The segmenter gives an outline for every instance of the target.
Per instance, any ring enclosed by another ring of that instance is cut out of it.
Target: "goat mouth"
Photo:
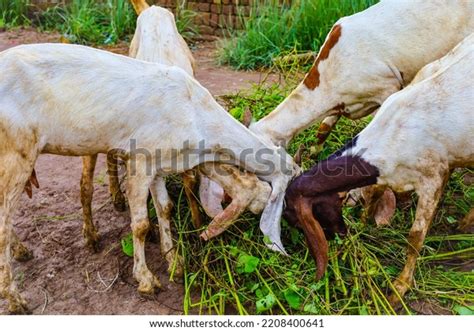
[[[316,276],[316,280],[320,280],[326,271],[328,263],[328,243],[325,236],[324,231],[318,221],[313,217],[312,208],[310,200],[300,197],[296,203],[296,210],[299,223],[303,230],[307,244],[311,254],[315,260],[317,268]]]

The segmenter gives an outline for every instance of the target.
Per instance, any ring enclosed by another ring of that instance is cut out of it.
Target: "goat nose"
[[[347,235],[347,230],[344,226],[344,228],[340,229],[340,231],[338,231],[338,235],[342,238],[345,238]]]

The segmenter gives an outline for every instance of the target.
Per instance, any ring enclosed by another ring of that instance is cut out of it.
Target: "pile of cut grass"
[[[229,64],[238,69],[253,69],[271,66],[273,59],[289,52],[316,51],[320,48],[332,26],[339,18],[357,13],[378,2],[378,0],[342,0],[338,1],[328,0],[306,0],[290,1],[291,5],[281,5],[281,1],[277,0],[254,1],[249,17],[241,19],[243,27],[242,31],[230,31],[230,37],[222,42],[219,59],[221,63]]]
[[[456,233],[457,222],[474,206],[474,193],[470,180],[474,174],[473,170],[460,170],[452,175],[432,228],[425,242],[415,273],[415,286],[405,297],[401,307],[395,310],[387,302],[386,295],[392,287],[392,283],[404,265],[408,233],[415,214],[415,197],[412,204],[397,211],[391,226],[377,229],[373,223],[364,224],[360,221],[362,213],[361,206],[344,208],[344,217],[350,233],[344,240],[338,238],[330,243],[328,271],[321,281],[315,282],[315,264],[308,251],[302,233],[291,227],[283,219],[282,232],[283,241],[290,255],[286,257],[267,249],[258,226],[260,217],[247,213],[224,234],[208,242],[199,241],[198,235],[203,229],[194,230],[182,190],[177,197],[175,223],[178,233],[178,250],[186,259],[184,313],[215,314],[237,313],[242,314],[411,314],[423,313],[419,306],[430,307],[431,312],[466,314],[474,312],[474,277],[472,262],[474,258],[474,235]],[[292,88],[291,84],[284,90],[277,86],[256,86],[246,93],[226,96],[224,100],[232,114],[238,119],[246,109],[251,109],[258,120],[276,107]],[[327,155],[341,147],[345,141],[353,137],[369,122],[370,118],[355,122],[343,118],[325,145],[322,154]],[[309,147],[314,142],[315,126],[297,136],[288,149],[293,154],[301,143]],[[315,163],[307,154],[303,161],[306,169]]]

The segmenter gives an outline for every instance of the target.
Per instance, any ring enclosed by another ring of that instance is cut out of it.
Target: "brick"
[[[198,13],[194,18],[194,23],[197,25],[209,25],[210,16],[211,14],[207,12],[200,12],[202,13]]]
[[[197,11],[195,12],[199,11],[199,3],[191,2],[192,3],[188,3],[188,7],[187,8],[193,11]]]
[[[218,36],[219,37],[223,37],[226,33],[225,29],[217,29],[214,31],[214,35]]]
[[[251,6],[234,6],[234,14],[239,15],[246,16],[247,18],[250,14],[251,8]]]
[[[205,12],[207,13],[200,13],[199,16],[201,16],[201,21],[202,23],[200,24],[206,25],[210,25],[211,13]]]
[[[233,6],[231,5],[223,5],[222,8],[222,13],[228,15],[233,13]]]
[[[219,18],[219,24],[221,27],[228,28],[232,28],[234,24],[234,21],[233,16],[227,15],[223,15],[222,13]]]
[[[217,27],[219,24],[219,15],[217,14],[211,14],[210,21],[209,20],[209,25],[213,27]]]
[[[198,11],[203,12],[209,12],[210,10],[210,6],[212,6],[208,3],[199,3],[197,9]]]
[[[199,31],[200,34],[207,35],[213,35],[215,29],[209,26],[203,25],[202,25],[198,27]]]
[[[232,3],[238,5],[248,5],[250,4],[250,0],[232,0]]]
[[[211,13],[220,13],[221,11],[221,7],[220,5],[212,4],[211,5],[210,9]]]

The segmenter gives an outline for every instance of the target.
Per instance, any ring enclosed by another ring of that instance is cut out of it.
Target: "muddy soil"
[[[34,253],[34,258],[27,262],[14,262],[13,266],[22,295],[27,299],[34,314],[182,314],[183,285],[168,281],[167,266],[160,254],[159,243],[148,243],[146,253],[149,268],[157,274],[164,286],[154,297],[141,297],[136,290],[137,285],[132,276],[133,260],[123,254],[120,245],[120,239],[131,231],[129,212],[115,212],[109,197],[104,157],[99,157],[96,173],[93,206],[95,210],[94,217],[101,235],[101,250],[96,254],[85,247],[81,232],[82,226],[79,186],[82,163],[80,158],[49,155],[40,155],[35,168],[41,189],[35,189],[32,200],[23,194],[14,218],[14,226],[21,240]],[[254,72],[238,72],[226,67],[216,66],[214,58],[215,45],[211,41],[196,44],[193,50],[197,63],[196,78],[216,96],[244,89],[259,81],[266,75]],[[60,41],[60,35],[40,33],[30,29],[0,32],[0,51],[21,44]],[[120,44],[107,49],[126,55],[129,45]],[[6,301],[0,300],[0,314],[6,314]]]

